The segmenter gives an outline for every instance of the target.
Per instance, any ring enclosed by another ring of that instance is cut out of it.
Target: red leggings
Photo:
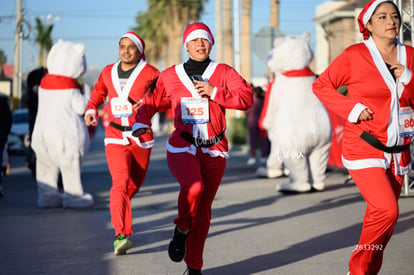
[[[132,217],[131,200],[134,195],[138,192],[144,181],[148,168],[151,149],[144,149],[135,144],[126,145],[108,144],[105,148],[108,166],[112,179],[112,187],[110,193],[110,205],[111,221],[115,231],[115,235],[122,234],[129,236],[133,233],[132,226]]]
[[[219,157],[210,157],[207,153],[203,153],[198,148],[195,156],[188,153],[173,153],[167,152],[167,160],[169,168],[172,174],[177,180],[181,187],[178,199],[178,217],[173,221],[180,230],[190,230],[186,242],[186,252],[184,260],[188,266],[194,269],[201,269],[203,264],[203,252],[205,241],[207,237],[210,225],[211,215],[211,207],[215,196],[223,177],[226,165],[226,159]]]
[[[382,168],[368,168],[359,170],[348,170],[351,176],[355,182],[367,204],[362,229],[358,246],[356,246],[349,262],[349,267],[351,275],[361,275],[366,274],[373,275],[378,273],[382,264],[384,250],[393,233],[399,214],[398,201],[400,194],[404,177],[400,175],[394,175],[391,168],[386,170]],[[393,162],[390,167],[393,167]]]

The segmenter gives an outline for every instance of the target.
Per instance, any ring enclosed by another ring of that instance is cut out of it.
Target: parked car
[[[8,137],[8,149],[9,153],[15,153],[20,154],[25,153],[27,149],[30,145],[29,130],[29,118],[28,109],[15,109],[12,115],[13,119],[10,133]]]

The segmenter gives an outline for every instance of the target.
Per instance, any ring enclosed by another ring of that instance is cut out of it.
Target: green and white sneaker
[[[117,255],[125,255],[128,249],[129,249],[132,247],[132,243],[131,241],[127,239],[126,235],[121,234],[117,236],[116,237],[114,243],[114,254]]]

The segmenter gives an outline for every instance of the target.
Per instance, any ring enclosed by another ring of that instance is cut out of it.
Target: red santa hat
[[[137,47],[141,54],[141,58],[145,59],[144,51],[145,49],[145,44],[143,40],[134,32],[127,32],[121,36],[120,40],[123,38],[128,38],[132,40]]]
[[[213,46],[214,44],[214,39],[212,34],[208,26],[203,23],[199,22],[195,22],[193,23],[188,25],[184,31],[183,36],[183,43],[184,47],[185,47],[188,41],[198,38],[202,38],[207,39]]]
[[[379,5],[384,2],[390,2],[390,0],[370,0],[364,7],[358,17],[358,22],[360,31],[363,35],[364,40],[368,39],[369,37],[369,32],[366,26],[373,14],[375,10],[378,6]]]

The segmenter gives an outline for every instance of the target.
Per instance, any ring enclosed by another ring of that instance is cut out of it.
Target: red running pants
[[[138,192],[144,181],[148,168],[151,151],[151,149],[144,149],[134,143],[129,145],[107,144],[105,147],[107,161],[112,180],[112,187],[110,193],[110,205],[111,221],[115,231],[115,236],[122,234],[129,236],[133,233],[132,226],[132,217],[131,200],[136,193]]]
[[[219,157],[212,157],[208,154],[202,153],[201,149],[197,149],[197,152],[195,156],[188,153],[173,153],[167,152],[167,163],[172,174],[176,179],[180,185],[180,192],[178,198],[178,217],[173,221],[179,229],[185,231],[189,229],[189,234],[186,241],[186,252],[184,260],[188,266],[194,269],[201,269],[203,264],[203,251],[205,242],[209,231],[211,216],[211,209],[213,201],[222,179],[226,165],[226,159]]]
[[[398,200],[402,189],[403,176],[393,174],[393,169],[385,169],[384,168],[370,168],[358,170],[348,170],[351,176],[355,182],[367,204],[366,210],[359,242],[350,258],[349,265],[351,275],[363,275],[367,274],[371,275],[378,274],[382,264],[384,250],[393,233],[399,215]],[[393,161],[390,166],[394,167]]]

